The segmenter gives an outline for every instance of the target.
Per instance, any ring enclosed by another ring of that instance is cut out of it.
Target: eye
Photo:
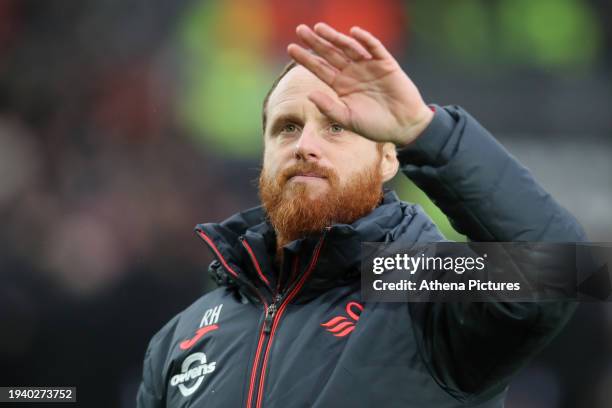
[[[288,123],[284,125],[281,130],[281,133],[293,133],[297,131],[298,129],[297,125],[296,125],[292,123]]]
[[[329,128],[330,132],[334,134],[338,134],[342,133],[344,129],[341,125],[336,123],[332,123]]]

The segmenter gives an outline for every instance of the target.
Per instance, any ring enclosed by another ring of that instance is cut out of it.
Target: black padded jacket
[[[208,269],[220,287],[202,297],[167,323],[151,340],[145,355],[142,383],[137,396],[138,408],[219,407],[271,408],[276,407],[502,407],[511,376],[550,341],[570,317],[576,305],[568,302],[524,303],[372,303],[360,299],[360,243],[364,241],[405,243],[442,241],[444,237],[419,206],[400,201],[391,190],[377,208],[351,225],[332,225],[322,236],[295,241],[284,247],[283,263],[279,269],[274,266],[275,236],[261,207],[244,211],[219,224],[200,224],[195,230],[216,256]],[[529,241],[574,242],[586,240],[578,222],[535,182],[529,171],[515,160],[478,122],[458,106],[436,107],[433,121],[415,143],[397,151],[402,170],[444,211],[456,229],[474,241]]]

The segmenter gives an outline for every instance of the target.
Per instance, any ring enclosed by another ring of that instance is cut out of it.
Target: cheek
[[[263,169],[268,176],[273,178],[277,174],[279,167],[280,161],[277,154],[273,152],[267,151],[264,153],[263,164]]]
[[[293,156],[293,150],[287,146],[270,141],[266,145],[264,148],[263,162],[263,166],[269,174],[275,174],[285,166],[289,162],[290,162]]]
[[[346,151],[342,152],[342,156],[335,160],[338,173],[350,174],[354,174],[372,166],[379,162],[379,158],[380,158],[376,149],[363,148],[361,149],[356,149],[352,151]]]
[[[373,171],[380,172],[379,165],[380,162],[375,157],[359,158],[354,158],[346,161],[338,167],[336,169],[336,173],[339,178],[340,185],[345,186],[353,182],[357,179],[363,177],[365,171],[369,169]]]

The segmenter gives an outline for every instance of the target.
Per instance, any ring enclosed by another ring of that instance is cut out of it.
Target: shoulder
[[[207,322],[217,319],[223,305],[231,302],[236,305],[240,305],[227,288],[219,288],[204,295],[171,319],[156,333],[152,336],[145,353],[143,364],[143,374],[142,381],[138,396],[139,406],[152,406],[147,401],[163,401],[164,395],[164,387],[166,375],[172,364],[172,351],[178,348],[181,342],[187,341],[194,336],[194,329]]]
[[[444,236],[435,223],[420,205],[408,202],[401,201],[400,206],[404,215],[402,221],[395,230],[396,238],[406,240],[422,242],[437,242],[446,240]]]
[[[193,335],[194,327],[198,327],[202,323],[204,319],[215,318],[214,313],[220,311],[224,304],[230,303],[239,304],[229,290],[224,287],[220,287],[202,296],[192,304],[169,320],[166,324],[153,335],[148,345],[146,358],[154,358],[164,361],[168,351],[177,344]]]

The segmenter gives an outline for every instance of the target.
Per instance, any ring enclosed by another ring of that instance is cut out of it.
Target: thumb
[[[308,99],[320,110],[320,112],[332,120],[345,127],[349,127],[350,112],[348,106],[336,101],[324,93],[319,91],[314,91],[308,95]]]

